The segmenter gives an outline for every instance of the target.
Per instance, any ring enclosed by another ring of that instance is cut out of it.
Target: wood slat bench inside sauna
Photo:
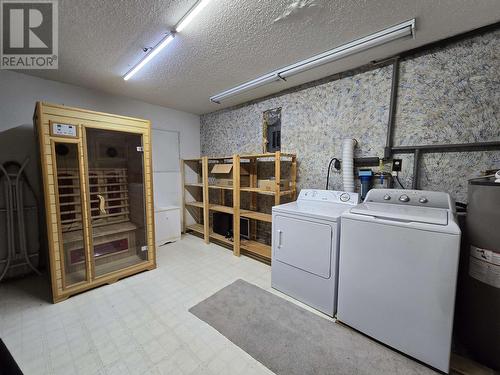
[[[130,220],[129,185],[127,181],[127,170],[123,168],[101,168],[89,170],[90,209],[92,222],[93,254],[95,261],[102,265],[108,262],[115,262],[130,257],[137,259],[137,249],[132,248],[136,242],[135,237],[138,226]],[[80,195],[80,181],[77,169],[60,169],[58,176],[58,188],[60,207],[60,214],[62,229],[62,238],[65,250],[65,264],[71,275],[85,270],[85,254],[83,241],[82,220],[82,211]]]

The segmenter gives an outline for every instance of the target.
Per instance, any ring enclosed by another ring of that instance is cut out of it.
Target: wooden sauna
[[[37,103],[34,119],[39,148],[44,191],[49,259],[53,301],[58,302],[72,295],[103,284],[114,282],[123,277],[156,267],[154,232],[150,122],[144,120],[45,103]]]

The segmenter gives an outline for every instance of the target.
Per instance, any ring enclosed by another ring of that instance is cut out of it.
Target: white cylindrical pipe
[[[354,192],[354,148],[357,143],[356,139],[349,138],[343,139],[342,148],[342,162],[343,184],[343,190],[347,192]]]

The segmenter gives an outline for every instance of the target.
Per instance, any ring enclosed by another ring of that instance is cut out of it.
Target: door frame
[[[86,194],[85,190],[85,177],[82,163],[82,159],[85,160],[81,137],[76,138],[64,137],[56,137],[52,136],[50,139],[50,145],[53,158],[53,170],[56,202],[55,206],[57,215],[56,216],[58,230],[57,233],[59,244],[59,259],[61,270],[61,278],[63,291],[91,282],[91,273],[89,261],[87,226]],[[66,255],[62,235],[62,230],[60,206],[59,193],[59,188],[57,162],[55,147],[56,143],[67,143],[77,145],[78,168],[80,192],[80,200],[82,220],[82,237],[85,259],[85,280],[69,285],[66,282],[66,268],[65,259]],[[81,135],[81,128],[78,124],[79,131]]]

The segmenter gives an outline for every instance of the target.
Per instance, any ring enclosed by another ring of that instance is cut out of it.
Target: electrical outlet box
[[[402,168],[402,159],[393,159],[392,167],[392,171],[396,172],[400,172]]]

